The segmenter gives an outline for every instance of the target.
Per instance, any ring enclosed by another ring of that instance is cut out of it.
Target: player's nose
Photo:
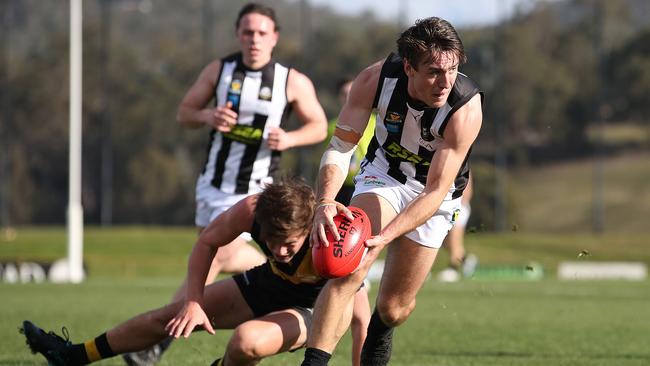
[[[288,254],[289,256],[289,251],[287,247],[281,246],[279,246],[275,251],[277,256],[282,257],[286,257]]]

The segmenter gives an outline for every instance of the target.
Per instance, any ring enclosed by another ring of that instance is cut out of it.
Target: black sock
[[[367,336],[362,349],[361,358],[361,365],[378,366],[387,365],[391,356],[392,348],[392,337],[394,328],[386,325],[381,319],[376,309],[375,310],[372,315],[368,328]]]
[[[90,363],[87,356],[84,343],[80,344],[75,344],[69,347],[67,351],[66,360],[72,365],[85,365]]]
[[[332,355],[328,353],[319,349],[313,348],[307,348],[305,352],[304,359],[301,366],[326,366]]]
[[[95,343],[100,354],[102,358],[103,359],[112,357],[116,355],[113,351],[108,342],[106,332],[95,338]]]
[[[175,338],[170,336],[168,337],[167,337],[157,344],[160,346],[162,352],[166,351],[174,340]]]

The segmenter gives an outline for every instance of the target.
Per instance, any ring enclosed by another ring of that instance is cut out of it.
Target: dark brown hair
[[[465,63],[466,57],[461,39],[454,28],[450,23],[443,19],[435,17],[417,20],[415,24],[403,32],[397,41],[398,52],[401,57],[407,60],[412,67],[416,69],[424,57],[429,57],[435,53],[446,52],[451,52],[458,57],[459,63]]]
[[[248,3],[242,7],[239,13],[235,24],[236,28],[235,29],[239,29],[239,25],[241,20],[244,16],[248,14],[255,13],[260,14],[266,16],[272,20],[274,24],[275,31],[279,31],[280,27],[278,24],[276,17],[275,10],[271,7],[260,4],[254,3]]]
[[[296,178],[280,178],[276,182],[269,184],[259,196],[257,201],[255,219],[260,226],[262,236],[267,239],[274,238],[281,238],[285,239],[290,235],[298,233],[302,234],[310,230],[314,213],[315,203],[315,199],[313,191],[306,183]]]

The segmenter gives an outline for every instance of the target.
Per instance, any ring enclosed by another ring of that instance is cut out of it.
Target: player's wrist
[[[317,203],[316,208],[317,209],[328,206],[334,206],[338,208],[339,206],[343,206],[341,203],[333,199],[327,198],[320,198]]]
[[[298,146],[297,141],[297,140],[292,132],[286,132],[285,141],[285,150],[293,148]]]

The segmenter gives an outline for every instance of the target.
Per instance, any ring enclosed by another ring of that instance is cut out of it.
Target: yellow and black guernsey
[[[261,316],[270,312],[293,307],[311,308],[327,280],[319,276],[313,265],[308,238],[289,263],[280,263],[275,261],[272,254],[260,232],[260,227],[258,223],[254,222],[251,232],[252,237],[267,258],[267,262],[244,273],[233,276],[244,297],[256,316]]]

